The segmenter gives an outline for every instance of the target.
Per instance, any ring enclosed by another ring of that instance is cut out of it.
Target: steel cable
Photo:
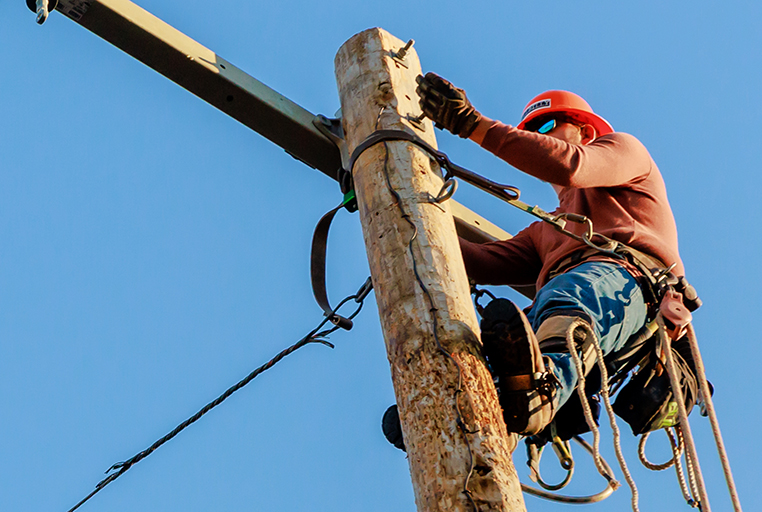
[[[319,343],[334,349],[333,344],[323,339],[340,328],[336,326],[320,331],[330,320],[331,315],[326,315],[317,327],[296,343],[279,353],[269,361],[256,369],[189,418],[181,423],[170,432],[155,442],[149,447],[125,461],[114,464],[105,472],[110,474],[96,485],[95,489],[67,512],[74,512],[109,484],[118,478],[136,464],[150,455],[156,450],[224,401],[231,395],[245,386],[260,374],[274,366],[284,358],[299,349],[311,343]],[[369,277],[358,292],[345,298],[333,309],[332,314],[336,314],[341,307],[352,299],[358,304],[355,310],[348,318],[353,319],[361,311],[364,300],[373,288]]]

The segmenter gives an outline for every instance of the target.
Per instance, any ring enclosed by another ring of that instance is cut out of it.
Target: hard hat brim
[[[526,125],[533,120],[539,117],[547,117],[551,114],[556,113],[562,113],[572,118],[593,126],[596,130],[597,136],[606,135],[615,131],[610,123],[600,116],[594,113],[579,109],[566,107],[562,108],[550,108],[538,110],[529,115],[516,126],[519,129],[525,130]]]

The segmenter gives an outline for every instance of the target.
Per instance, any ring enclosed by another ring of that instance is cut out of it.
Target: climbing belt
[[[327,313],[322,321],[311,331],[299,341],[276,355],[273,359],[253,371],[243,379],[231,387],[216,399],[209,403],[166,435],[155,442],[151,446],[125,461],[114,464],[105,472],[109,475],[99,482],[93,491],[68,511],[74,512],[109,484],[118,478],[136,464],[151,454],[160,447],[221,403],[231,395],[245,386],[256,377],[276,364],[288,355],[309,344],[318,343],[334,349],[334,345],[326,340],[328,336],[340,328],[339,322],[333,322],[339,311],[343,306],[351,301],[357,303],[354,311],[346,317],[352,326],[350,321],[360,313],[365,299],[372,290],[371,278],[369,277],[356,293],[348,296],[344,299],[331,311]],[[327,329],[322,329],[330,320],[335,325]]]
[[[455,190],[454,178],[460,178],[474,186],[541,220],[554,226],[555,229],[593,249],[617,259],[624,259],[623,255],[613,250],[620,244],[600,234],[594,232],[592,221],[585,216],[571,213],[563,213],[559,215],[552,215],[546,212],[538,206],[531,206],[520,200],[520,190],[516,187],[497,183],[451,162],[446,154],[435,149],[415,134],[399,130],[377,130],[356,147],[350,158],[350,170],[362,152],[379,142],[392,140],[409,142],[419,147],[429,154],[446,172],[443,186],[437,197],[444,198],[450,198]],[[567,221],[586,225],[586,232],[582,235],[578,235],[565,229]],[[603,245],[596,244],[594,240],[601,240]]]

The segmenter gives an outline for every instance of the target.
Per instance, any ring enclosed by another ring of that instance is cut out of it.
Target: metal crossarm
[[[284,149],[291,156],[335,179],[341,166],[340,149],[313,125],[315,115],[254,78],[194,40],[132,2],[125,0],[58,0],[56,10],[171,80]],[[472,241],[485,241],[510,238],[508,233],[460,204],[453,208],[459,234]]]
[[[313,114],[249,75],[202,45],[130,1],[124,0],[60,0],[57,9],[79,24],[281,147],[292,156],[335,179],[341,164],[339,151],[332,142],[312,125]]]

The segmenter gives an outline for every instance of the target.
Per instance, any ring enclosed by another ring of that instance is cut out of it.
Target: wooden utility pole
[[[431,163],[427,154],[408,142],[393,141],[374,144],[359,157],[353,171],[361,221],[404,435],[419,512],[464,512],[489,511],[525,511],[520,485],[510,457],[517,441],[506,432],[492,379],[480,354],[479,329],[449,204],[429,202],[439,194],[443,182],[439,168]],[[375,130],[412,130],[433,147],[437,147],[432,122],[425,120],[420,128],[408,119],[419,117],[415,78],[422,70],[412,47],[402,59],[398,53],[405,43],[376,27],[355,35],[340,48],[335,61],[346,139],[350,152]]]

